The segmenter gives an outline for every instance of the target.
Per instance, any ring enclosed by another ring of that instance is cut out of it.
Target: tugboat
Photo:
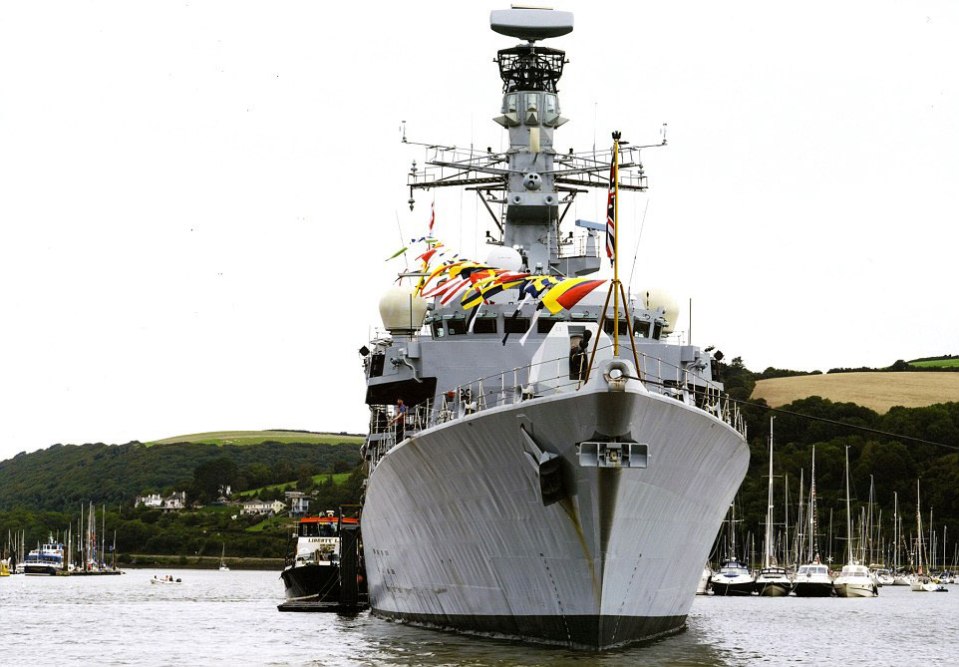
[[[628,143],[614,131],[611,149],[581,153],[554,148],[554,132],[568,120],[561,115],[557,86],[567,60],[564,51],[536,44],[572,32],[572,13],[541,9],[492,11],[491,29],[522,43],[499,51],[496,58],[503,87],[501,114],[493,119],[509,134],[505,152],[465,150],[425,143],[426,167],[412,166],[409,177],[411,207],[418,191],[448,186],[474,191],[491,215],[486,258],[449,257],[430,226],[418,271],[406,271],[379,304],[385,330],[361,348],[371,421],[363,452],[367,471],[362,530],[371,608],[376,616],[423,626],[596,651],[682,631],[714,537],[749,465],[742,417],[723,393],[715,360],[705,349],[665,340],[675,321],[665,302],[629,293],[619,280],[617,227],[619,193],[647,189],[641,150],[654,147]],[[605,223],[578,222],[579,232],[559,230],[576,197],[594,187],[606,193],[609,211]],[[604,244],[613,278],[592,279],[601,267]]]
[[[292,547],[281,575],[285,587],[286,603],[278,606],[281,611],[324,610],[336,610],[347,607],[364,606],[366,594],[362,570],[358,562],[357,538],[359,525],[359,518],[340,515],[329,509],[324,515],[300,517]],[[344,580],[357,582],[355,586],[347,587],[342,586]],[[348,541],[344,550],[344,538]]]

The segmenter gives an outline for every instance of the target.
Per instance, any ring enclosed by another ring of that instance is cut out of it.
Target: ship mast
[[[666,144],[664,134],[661,143],[644,146],[615,142],[612,151],[560,152],[554,146],[554,131],[569,121],[561,115],[558,85],[567,61],[565,51],[537,44],[541,40],[565,35],[573,31],[572,14],[540,9],[514,9],[491,12],[491,27],[496,33],[524,40],[515,46],[499,50],[495,59],[503,85],[500,114],[492,119],[508,132],[508,149],[504,152],[466,150],[434,143],[423,143],[402,139],[405,143],[424,146],[427,152],[424,167],[413,166],[408,177],[411,208],[414,202],[414,191],[453,186],[476,192],[502,236],[490,239],[493,244],[516,250],[522,263],[518,270],[538,274],[581,276],[596,272],[601,263],[594,244],[583,254],[559,257],[559,227],[577,195],[596,188],[645,191],[647,185],[639,150]],[[614,157],[617,161],[615,185],[608,178]],[[595,222],[588,225],[590,240],[595,240]],[[498,216],[491,204],[502,207]]]

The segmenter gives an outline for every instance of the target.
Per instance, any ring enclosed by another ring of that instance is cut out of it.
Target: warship
[[[635,296],[619,282],[617,228],[619,194],[647,190],[641,151],[664,143],[635,146],[613,131],[611,148],[582,154],[554,148],[554,132],[568,121],[561,113],[557,86],[567,61],[565,51],[538,44],[573,31],[571,12],[517,8],[490,12],[491,30],[521,42],[498,51],[496,60],[503,86],[500,114],[493,119],[508,136],[508,149],[501,152],[422,144],[426,163],[409,171],[410,207],[417,193],[441,187],[474,191],[490,215],[485,258],[451,256],[429,227],[416,270],[405,270],[379,302],[383,325],[361,349],[370,417],[369,434],[362,450],[367,471],[361,528],[371,609],[376,616],[421,626],[599,651],[682,631],[705,562],[724,515],[747,470],[749,456],[742,416],[722,391],[714,356],[669,334],[676,318],[668,304],[645,292]],[[560,230],[576,196],[596,190],[607,195],[607,221],[577,221],[574,231]],[[614,277],[598,278],[606,255]]]

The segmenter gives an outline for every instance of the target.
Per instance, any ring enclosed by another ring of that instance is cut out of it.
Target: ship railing
[[[567,237],[559,240],[555,245],[555,255],[561,259],[577,257],[599,257],[599,244],[594,243],[593,247],[590,247],[588,235],[578,235],[580,236]]]
[[[460,149],[454,146],[425,145],[424,165],[423,169],[417,169],[415,163],[408,176],[408,185],[412,188],[461,187],[465,185],[476,185],[505,186],[509,170],[507,156],[473,149]]]
[[[422,429],[456,420],[492,408],[519,403],[537,397],[573,392],[582,387],[582,382],[576,373],[548,377],[538,376],[533,384],[530,379],[537,364],[530,364],[473,380],[455,387],[413,407],[406,417],[405,435],[409,436]],[[670,397],[711,414],[734,428],[745,436],[745,421],[737,403],[729,398],[717,383],[702,377],[695,367],[679,366],[659,357],[640,352],[641,380],[648,390]],[[396,410],[391,406],[376,406],[371,411],[367,458],[378,458],[396,444],[395,428],[391,423]],[[541,362],[555,365],[559,358]]]

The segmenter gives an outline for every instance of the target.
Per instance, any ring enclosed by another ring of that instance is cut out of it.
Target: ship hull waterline
[[[600,388],[535,399],[489,410],[422,431],[393,448],[372,471],[364,504],[363,537],[372,610],[379,616],[425,626],[589,649],[601,649],[647,640],[682,630],[708,553],[726,511],[747,471],[749,452],[742,435],[716,417],[674,399],[632,388],[619,393]],[[648,467],[621,468],[581,466],[575,444],[585,441],[624,441],[648,444]],[[534,460],[545,451],[560,457],[562,499],[546,504]]]

